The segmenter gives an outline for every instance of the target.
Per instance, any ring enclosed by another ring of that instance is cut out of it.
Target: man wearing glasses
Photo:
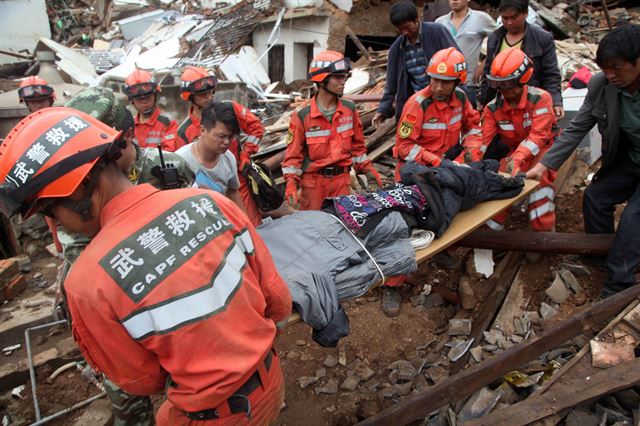
[[[369,179],[382,186],[381,178],[367,157],[362,126],[355,104],[342,98],[345,84],[351,70],[351,62],[340,53],[333,51],[324,51],[314,57],[309,67],[309,79],[315,82],[319,92],[306,104],[292,113],[286,141],[287,145],[282,169],[286,184],[285,199],[293,209],[312,210],[320,209],[324,198],[349,194],[350,178],[350,169],[353,164],[357,172],[365,173]]]
[[[157,95],[160,91],[160,87],[153,76],[147,71],[137,69],[128,76],[125,82],[125,92],[137,112],[134,118],[135,126],[135,139],[141,148],[161,146],[163,150],[173,152],[181,146],[177,138],[178,123],[169,115],[161,111],[157,106]]]
[[[240,185],[238,177],[236,160],[234,156],[229,150],[230,143],[239,130],[233,109],[229,103],[213,102],[203,109],[201,119],[201,133],[197,140],[179,149],[176,153],[185,159],[186,163],[196,176],[195,183],[200,188],[210,189],[225,195],[230,199],[242,210],[246,212],[242,198],[239,191]]]
[[[237,129],[235,136],[237,136],[242,132],[245,140],[240,141],[234,136],[228,145],[228,149],[235,158],[237,166],[237,176],[240,182],[240,192],[246,213],[254,225],[259,225],[262,221],[262,215],[251,195],[245,176],[246,172],[250,166],[250,157],[259,151],[259,145],[264,134],[264,128],[259,118],[244,106],[234,101],[226,102],[232,107]],[[203,68],[195,67],[187,67],[181,76],[181,96],[183,100],[191,102],[189,117],[183,122],[178,130],[178,138],[186,144],[192,142],[200,135],[202,112],[205,107],[213,101],[217,82],[216,77]]]

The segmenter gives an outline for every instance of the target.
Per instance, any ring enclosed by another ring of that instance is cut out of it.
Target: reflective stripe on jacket
[[[230,200],[211,191],[192,189],[161,191],[145,184],[128,190],[109,201],[101,212],[101,230],[78,259],[64,284],[72,318],[73,334],[85,358],[94,367],[127,392],[140,395],[162,392],[166,387],[169,400],[181,410],[198,411],[218,406],[232,395],[251,375],[272,347],[276,333],[275,323],[287,318],[291,310],[291,298],[288,288],[277,272],[267,248],[246,217]]]

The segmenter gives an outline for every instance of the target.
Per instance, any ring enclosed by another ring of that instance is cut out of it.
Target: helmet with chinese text
[[[74,193],[100,158],[106,155],[117,159],[120,148],[114,149],[115,143],[119,138],[120,132],[108,126],[90,115],[68,107],[52,107],[35,112],[24,119],[10,131],[0,149],[0,212],[9,217],[21,212],[24,218],[34,213],[39,200],[50,198],[64,198]]]

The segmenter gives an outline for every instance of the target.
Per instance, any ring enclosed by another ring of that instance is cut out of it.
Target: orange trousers
[[[555,192],[553,184],[556,177],[556,171],[549,169],[543,174],[538,187],[533,192],[529,194],[527,201],[527,206],[530,228],[535,231],[551,231],[555,229],[555,203],[554,205]],[[491,218],[486,224],[490,228],[497,231],[504,229],[504,224],[509,216],[509,209],[506,209]],[[523,164],[521,172],[525,172],[538,163],[546,151],[546,150],[532,160]],[[504,158],[500,164],[500,171],[506,171],[506,162]]]
[[[300,210],[318,210],[321,208],[324,198],[341,196],[350,194],[350,173],[345,173],[334,176],[326,176],[316,173],[303,173],[301,180]]]
[[[260,375],[263,385],[250,394],[248,398],[250,402],[251,412],[250,418],[244,413],[229,414],[225,416],[224,413],[230,413],[226,402],[217,408],[223,417],[213,420],[192,420],[187,417],[182,410],[176,407],[168,400],[163,403],[156,415],[157,426],[262,426],[274,423],[284,403],[284,379],[278,357],[274,355],[270,370],[266,371],[261,361]]]

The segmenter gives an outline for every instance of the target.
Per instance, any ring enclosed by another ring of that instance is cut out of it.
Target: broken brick
[[[13,257],[9,259],[4,259],[0,260],[0,280],[3,282],[7,282],[13,279],[13,277],[19,273],[19,267],[18,262]]]
[[[23,275],[15,275],[13,279],[4,286],[3,291],[3,295],[6,300],[10,300],[14,298],[26,288],[27,281]]]

